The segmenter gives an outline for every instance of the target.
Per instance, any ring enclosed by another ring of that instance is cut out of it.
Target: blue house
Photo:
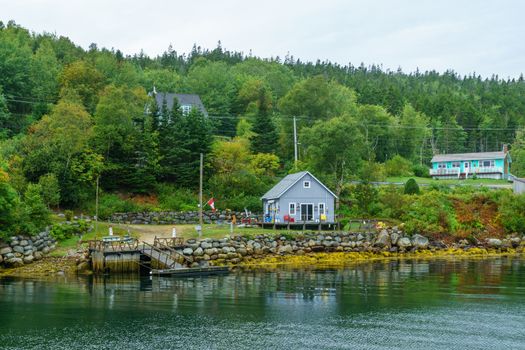
[[[500,179],[508,179],[510,172],[510,165],[512,161],[510,155],[507,150],[506,145],[501,152],[486,152],[474,153],[446,154],[436,155],[431,159],[432,167],[429,174],[435,179],[465,179],[475,177],[479,178]]]
[[[263,204],[263,208],[266,222],[283,223],[289,222],[300,223],[335,223],[335,201],[337,196],[308,171],[304,171],[287,175],[276,185],[261,197]]]

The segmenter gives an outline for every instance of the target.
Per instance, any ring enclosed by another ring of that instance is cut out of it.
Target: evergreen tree
[[[405,183],[404,190],[404,194],[419,194],[420,192],[419,186],[415,180],[416,179],[411,178]]]
[[[181,160],[187,152],[185,148],[185,141],[187,137],[187,130],[185,127],[185,121],[186,117],[183,114],[181,108],[177,99],[175,97],[172,110],[170,112],[170,117],[159,132],[159,147],[161,159],[160,164],[160,175],[161,179],[171,182],[176,182],[178,177],[179,169],[181,165]]]
[[[259,96],[257,103],[258,110],[252,128],[252,132],[255,134],[250,138],[251,144],[252,153],[274,153],[278,146],[278,136],[275,125],[272,120],[269,114],[270,100],[271,95],[267,93],[266,89],[260,89]]]
[[[177,169],[177,184],[184,187],[196,188],[198,185],[199,174],[200,152],[206,156],[211,151],[212,135],[209,120],[197,109],[193,108],[185,118],[182,124],[182,128],[185,136],[183,140],[181,153]]]

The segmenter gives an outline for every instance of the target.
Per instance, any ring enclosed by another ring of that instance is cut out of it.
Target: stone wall
[[[353,233],[347,232],[317,233],[313,232],[307,233],[300,232],[282,235],[265,234],[250,238],[240,236],[231,238],[217,239],[188,240],[184,248],[178,250],[190,260],[190,266],[195,267],[209,264],[222,263],[237,264],[248,258],[261,258],[271,255],[283,255],[288,254],[301,255],[312,252],[373,252],[378,253],[383,251],[394,252],[409,252],[424,249],[437,250],[451,248],[438,241],[431,241],[427,238],[418,234],[409,237],[395,227],[375,233]],[[457,243],[450,247],[468,249],[472,247],[486,247],[498,249],[525,247],[525,237],[510,236],[502,240],[496,239],[489,239],[474,245],[464,240]]]
[[[116,213],[111,216],[110,221],[115,223],[138,224],[197,224],[199,221],[199,211],[191,211],[189,212],[153,212],[131,213]],[[231,220],[233,214],[235,214],[237,218],[237,223],[240,223],[242,218],[243,219],[247,217],[245,212],[219,211],[203,211],[203,219],[204,223],[219,223]],[[249,215],[248,217],[255,219],[262,219],[257,215]]]
[[[2,264],[9,267],[18,267],[43,258],[43,256],[47,254],[55,248],[56,242],[50,235],[48,232],[42,232],[34,236],[14,236],[7,240],[7,242],[0,242],[0,265]]]

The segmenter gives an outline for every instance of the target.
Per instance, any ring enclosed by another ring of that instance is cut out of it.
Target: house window
[[[460,162],[453,162],[452,164],[452,168],[459,168],[460,166]]]
[[[326,213],[325,207],[325,203],[319,203],[319,214],[321,215],[325,215]]]
[[[438,163],[438,167],[439,169],[443,169],[446,168],[446,163]]]
[[[304,181],[303,184],[303,188],[310,188],[310,181]]]
[[[483,163],[483,167],[494,167],[494,160],[484,160]]]
[[[289,203],[289,215],[295,215],[296,213],[296,207],[295,203]]]
[[[182,111],[184,115],[188,115],[190,113],[192,106],[190,105],[185,105],[181,106]]]

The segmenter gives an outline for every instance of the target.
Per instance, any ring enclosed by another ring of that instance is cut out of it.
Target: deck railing
[[[123,241],[114,241],[92,240],[88,241],[89,250],[101,252],[113,252],[132,251],[136,251],[138,248],[138,240],[134,239]]]
[[[482,174],[499,173],[503,173],[503,167],[471,167],[469,168],[465,168],[462,173],[475,174]],[[441,168],[439,169],[430,169],[430,175],[434,176],[445,175],[454,175],[458,176],[460,173],[460,168]]]

